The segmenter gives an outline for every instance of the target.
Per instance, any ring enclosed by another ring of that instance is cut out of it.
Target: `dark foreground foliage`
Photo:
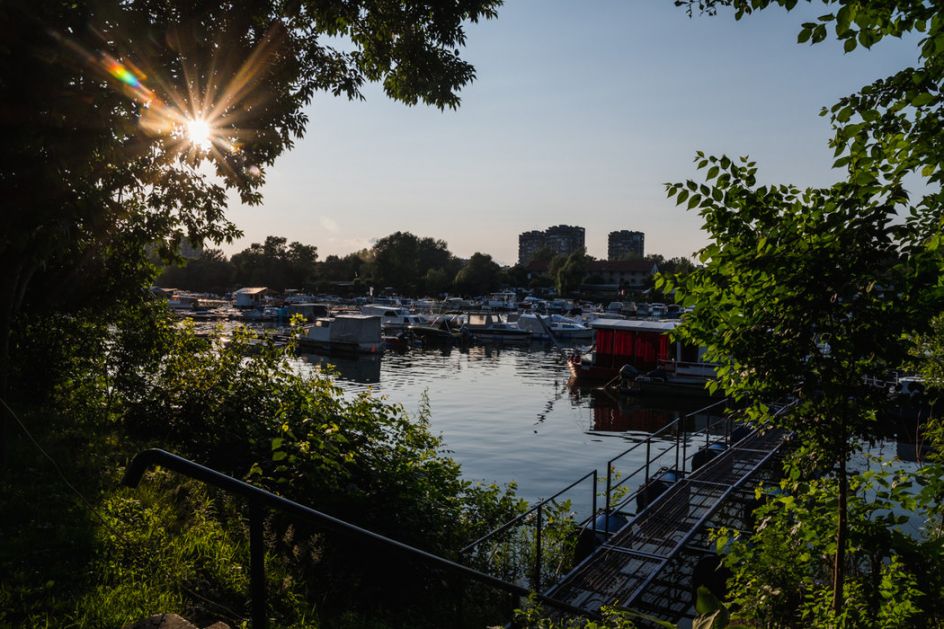
[[[139,490],[118,489],[118,479],[130,456],[147,446],[161,447],[390,537],[451,558],[463,544],[517,512],[521,505],[508,490],[462,481],[459,465],[443,453],[441,441],[429,431],[426,408],[412,418],[404,409],[369,395],[345,397],[324,373],[300,375],[288,352],[242,329],[201,338],[189,324],[178,328],[157,308],[106,326],[73,318],[50,319],[27,330],[23,351],[57,358],[45,373],[46,396],[22,419],[91,504],[83,504],[30,442],[18,436],[13,442],[0,511],[5,541],[2,559],[8,576],[0,587],[0,623],[113,626],[159,611],[182,611],[198,617],[238,620],[247,614],[246,505],[167,472],[150,473]],[[496,602],[500,611],[510,602],[429,570],[394,553],[271,515],[266,524],[271,612],[277,625],[380,626],[439,626],[500,620],[479,615]],[[21,375],[34,379],[43,370],[23,364]],[[463,600],[465,591],[478,593],[478,601]],[[71,342],[50,344],[50,337]]]

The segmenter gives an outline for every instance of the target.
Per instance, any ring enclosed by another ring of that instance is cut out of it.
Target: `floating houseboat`
[[[335,317],[317,318],[313,324],[304,328],[304,333],[297,339],[300,349],[315,349],[338,353],[357,354],[361,353],[374,354],[382,352],[384,346],[381,333],[381,320],[380,316],[356,315],[339,315]]]
[[[598,319],[591,323],[594,333],[594,346],[591,352],[583,355],[575,354],[568,359],[568,366],[577,384],[588,382],[610,382],[621,375],[626,379],[628,374],[643,375],[639,379],[641,384],[647,376],[651,381],[658,375],[659,384],[701,386],[714,376],[714,365],[702,361],[703,349],[685,345],[670,338],[670,333],[680,322],[676,320],[650,321],[634,320]]]

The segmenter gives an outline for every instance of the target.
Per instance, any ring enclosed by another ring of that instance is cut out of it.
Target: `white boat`
[[[388,306],[377,304],[370,304],[362,306],[361,311],[362,315],[377,316],[381,318],[381,324],[384,329],[390,331],[399,331],[407,329],[410,325],[426,325],[429,320],[421,315],[414,314],[405,308],[401,307]]]
[[[483,305],[488,308],[494,310],[505,310],[512,311],[517,310],[517,297],[515,293],[511,291],[504,291],[490,294],[484,301]]]
[[[474,302],[458,297],[448,297],[441,302],[440,307],[440,312],[460,311],[469,309],[475,306]]]
[[[382,352],[383,346],[381,331],[381,318],[377,316],[359,315],[339,315],[335,317],[325,317],[316,319],[313,324],[303,328],[304,333],[297,338],[300,349],[318,349],[344,353],[361,353],[376,354]]]
[[[531,313],[522,313],[517,320],[517,324],[520,329],[530,331],[533,337],[543,339],[548,338],[552,335],[556,340],[590,340],[593,336],[593,330],[575,320],[559,315],[543,316]]]
[[[520,329],[516,324],[510,323],[496,314],[484,313],[486,314],[470,314],[466,323],[461,327],[461,332],[474,338],[481,340],[521,341],[528,342],[531,338],[531,331]]]

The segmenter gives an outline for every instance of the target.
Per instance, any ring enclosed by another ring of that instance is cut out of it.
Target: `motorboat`
[[[483,306],[492,310],[498,310],[513,311],[517,310],[517,297],[515,293],[511,291],[504,291],[490,294],[483,302]]]
[[[414,338],[418,339],[425,345],[430,345],[450,343],[462,337],[460,332],[461,322],[457,323],[455,318],[443,315],[426,324],[410,325],[408,329],[410,333]]]
[[[371,316],[377,316],[381,318],[381,324],[384,330],[388,332],[393,332],[405,330],[412,325],[422,325],[426,324],[428,320],[421,315],[411,313],[410,311],[403,307],[378,304],[369,304],[361,307],[361,314]]]
[[[532,335],[530,331],[521,329],[515,324],[509,322],[497,314],[485,313],[483,314],[469,314],[467,322],[460,328],[463,334],[479,340],[521,341],[526,342],[530,341]]]
[[[593,330],[574,319],[558,315],[543,316],[535,313],[522,313],[517,320],[517,325],[520,329],[530,331],[533,337],[542,339],[551,338],[558,340],[590,340],[594,334]]]

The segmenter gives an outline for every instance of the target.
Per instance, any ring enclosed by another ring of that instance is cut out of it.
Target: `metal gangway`
[[[784,431],[756,429],[740,423],[723,400],[672,421],[608,461],[604,487],[595,469],[509,522],[464,547],[461,554],[465,562],[487,571],[498,572],[503,579],[529,584],[531,589],[595,616],[603,605],[625,609],[634,609],[673,622],[693,616],[694,576],[699,560],[714,554],[708,535],[709,529],[723,526],[735,530],[751,530],[757,483],[777,477],[779,466],[773,465],[786,435]],[[644,451],[645,461],[629,473],[620,473],[620,462],[635,453],[638,458]],[[589,511],[583,518],[574,506],[575,495],[590,490]],[[785,412],[789,405],[775,405],[775,413]],[[571,518],[562,517],[569,507]],[[587,552],[586,540],[594,546]]]

